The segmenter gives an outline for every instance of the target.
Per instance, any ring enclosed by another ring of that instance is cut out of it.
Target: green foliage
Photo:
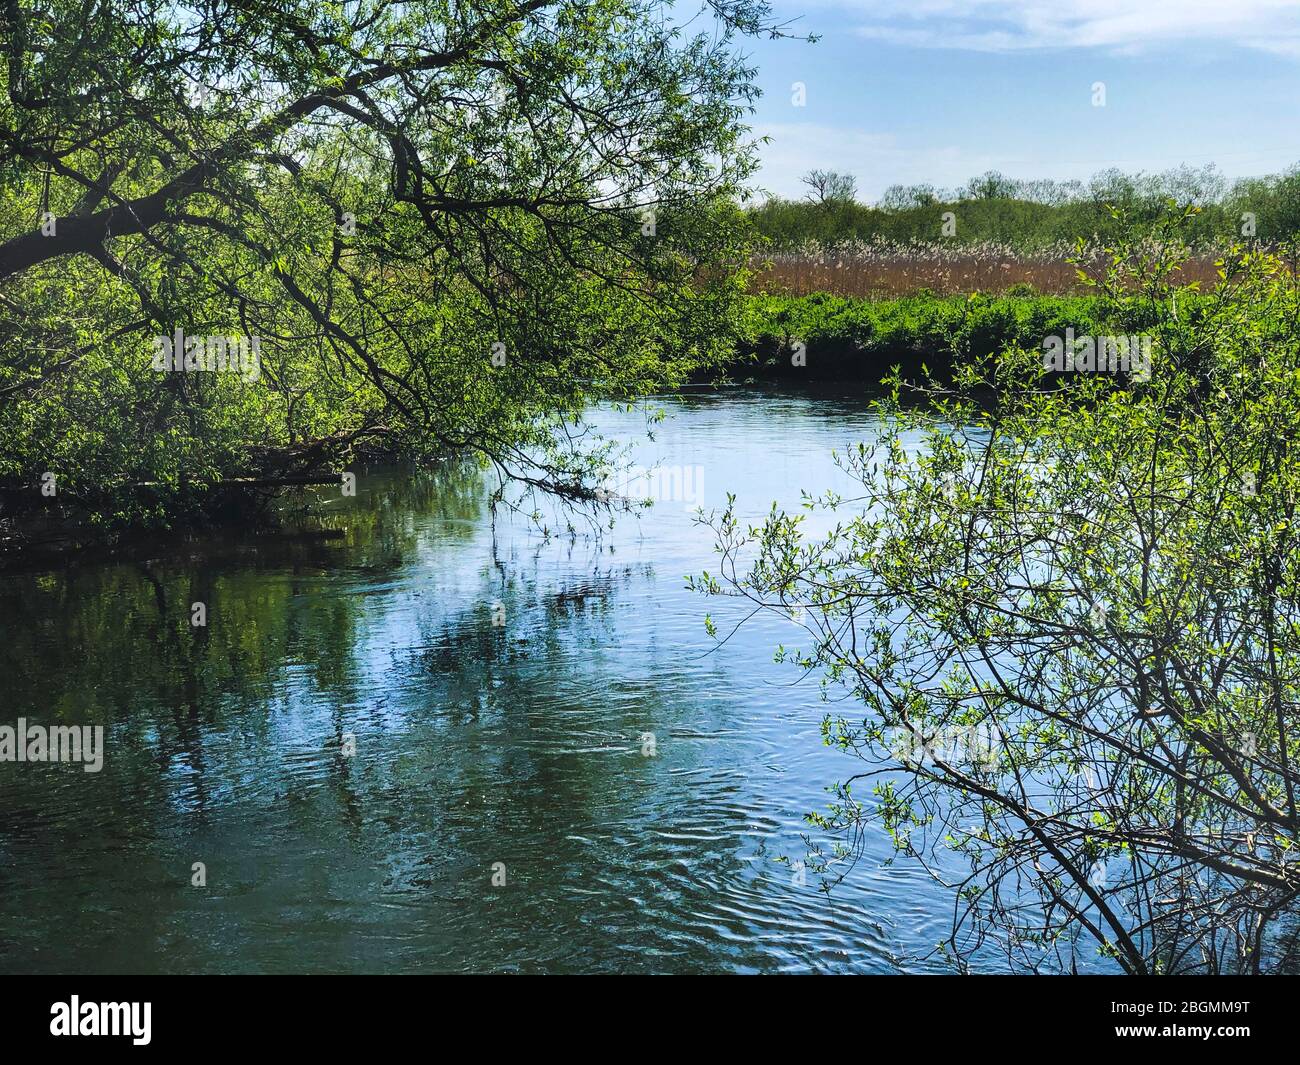
[[[735,53],[736,35],[770,28],[762,0],[713,3],[709,24],[681,30],[649,0],[317,4],[313,2],[93,5],[57,0],[6,8],[7,61],[0,66],[0,441],[0,486],[9,505],[67,506],[113,521],[167,520],[206,509],[214,482],[234,476],[338,468],[363,443],[419,459],[449,450],[468,451],[533,485],[590,500],[589,476],[600,458],[573,427],[592,398],[627,398],[672,386],[730,354],[745,251],[743,219],[734,205],[753,162],[742,142],[754,71]],[[180,329],[189,335],[259,337],[262,374],[161,373],[151,367],[152,341]],[[43,502],[37,480],[47,471],[58,475],[58,498]]]
[[[916,370],[923,361],[932,371],[949,371],[964,360],[982,359],[1011,345],[1036,346],[1044,337],[1072,327],[1079,334],[1097,331],[1106,312],[1106,300],[1093,296],[986,297],[982,295],[941,297],[922,292],[898,299],[870,300],[820,294],[798,297],[758,293],[747,298],[741,325],[748,349],[760,355],[758,366],[737,365],[736,374],[777,372],[836,379],[883,380],[894,365]],[[807,345],[807,367],[790,368],[789,350],[798,341]]]
[[[1117,244],[1094,296],[1098,335],[1147,334],[1151,339],[1151,373],[1049,371],[1037,342],[959,363],[952,386],[933,379],[911,396],[899,381],[879,405],[880,431],[843,456],[860,489],[743,527],[733,505],[712,519],[729,582],[699,585],[707,593],[740,595],[781,614],[800,604],[814,634],[811,646],[782,654],[800,669],[821,671],[826,697],[839,704],[824,723],[825,742],[868,763],[811,822],[851,844],[820,866],[832,872],[872,823],[958,895],[942,950],[960,966],[976,963],[994,946],[1016,967],[1070,969],[1092,951],[1132,973],[1285,970],[1300,924],[1300,741],[1294,718],[1300,699],[1300,288],[1284,257],[1240,246],[1224,257],[1214,292],[1198,295],[1173,281],[1195,215],[1187,209],[1158,222],[1155,241]],[[869,799],[853,792],[858,779],[875,786]]]

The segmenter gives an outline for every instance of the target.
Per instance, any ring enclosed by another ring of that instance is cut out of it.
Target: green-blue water
[[[777,643],[798,644],[801,630],[787,619],[756,618],[715,654],[702,626],[706,609],[725,622],[728,611],[683,589],[683,575],[715,567],[712,534],[694,525],[685,501],[667,501],[601,537],[546,538],[505,512],[491,522],[482,475],[449,468],[430,477],[361,470],[356,499],[322,497],[328,525],[348,531],[339,541],[228,533],[196,542],[163,537],[141,558],[0,579],[0,668],[5,679],[1,719],[105,725],[107,751],[99,774],[68,765],[0,764],[0,970],[9,972],[528,971],[942,971],[930,953],[951,918],[951,900],[909,861],[882,866],[891,849],[879,838],[847,879],[827,896],[816,878],[776,859],[805,856],[803,814],[825,804],[824,786],[853,772],[857,762],[821,746],[818,686],[771,660]],[[639,442],[633,460],[692,469],[706,510],[734,491],[747,515],[848,483],[830,455],[870,429],[865,399],[736,391],[676,397],[649,442],[643,416],[596,412],[603,432]],[[207,626],[191,626],[191,603],[207,604]],[[191,885],[193,863],[205,863],[207,886]]]

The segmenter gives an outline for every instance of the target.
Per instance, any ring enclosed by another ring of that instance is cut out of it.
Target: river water
[[[198,541],[166,537],[129,560],[0,578],[1,723],[104,725],[105,761],[97,774],[69,764],[0,763],[0,970],[11,972],[683,972],[944,971],[932,951],[951,919],[952,899],[880,838],[830,893],[796,864],[806,854],[804,814],[826,805],[825,787],[860,764],[821,745],[819,687],[771,659],[777,644],[800,645],[801,630],[791,620],[757,617],[716,651],[702,616],[719,605],[684,589],[683,575],[716,568],[712,534],[692,521],[694,504],[717,509],[733,491],[744,515],[849,484],[831,456],[872,428],[865,397],[736,389],[692,392],[659,401],[667,416],[647,439],[645,412],[595,411],[602,432],[634,443],[631,461],[684,474],[683,493],[601,535],[545,537],[527,521],[488,509],[489,481],[460,467],[425,476],[361,469],[355,499],[322,493],[319,508],[339,540],[228,533]],[[207,625],[192,625],[192,603],[205,604]]]

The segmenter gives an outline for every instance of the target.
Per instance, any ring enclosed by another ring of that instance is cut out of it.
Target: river
[[[716,651],[702,620],[720,607],[683,588],[683,575],[716,568],[712,534],[692,521],[692,507],[720,508],[731,491],[747,516],[849,483],[831,456],[872,428],[862,395],[727,389],[660,399],[667,416],[648,440],[644,412],[595,411],[592,420],[604,434],[634,442],[633,462],[685,473],[684,492],[600,535],[544,536],[526,520],[488,509],[485,477],[455,466],[427,476],[360,469],[356,498],[320,497],[334,540],[229,532],[197,540],[166,536],[132,558],[0,578],[0,657],[7,695],[0,719],[104,726],[104,766],[0,763],[0,969],[9,972],[852,972],[945,971],[933,950],[951,919],[952,899],[878,836],[846,879],[827,894],[814,872],[802,870],[804,814],[827,803],[825,787],[860,764],[821,745],[819,687],[771,659],[777,644],[798,645],[802,630],[789,619],[757,617]],[[192,603],[204,603],[206,625],[193,625]]]

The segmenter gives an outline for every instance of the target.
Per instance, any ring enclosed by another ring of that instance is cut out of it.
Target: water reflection
[[[106,766],[93,776],[69,765],[0,765],[0,967],[7,971],[887,971],[943,968],[927,955],[941,935],[951,902],[905,863],[883,868],[884,844],[829,898],[782,859],[802,856],[803,813],[824,803],[824,786],[853,767],[820,745],[818,691],[770,660],[777,642],[795,643],[797,628],[763,619],[712,655],[701,624],[706,604],[682,589],[682,576],[712,564],[712,538],[672,501],[604,536],[544,541],[528,524],[490,512],[479,472],[453,464],[432,474],[362,469],[355,500],[321,494],[291,535],[164,541],[121,562],[0,578],[0,666],[8,679],[4,718],[106,726]],[[632,460],[701,466],[706,508],[734,490],[751,513],[844,483],[829,454],[869,427],[862,398],[732,391],[675,398],[653,441],[642,440],[644,414],[599,413],[601,429],[639,442]],[[191,626],[192,603],[206,604],[207,626]],[[191,886],[193,863],[206,864],[207,887]],[[505,885],[492,885],[495,863],[504,864]]]

